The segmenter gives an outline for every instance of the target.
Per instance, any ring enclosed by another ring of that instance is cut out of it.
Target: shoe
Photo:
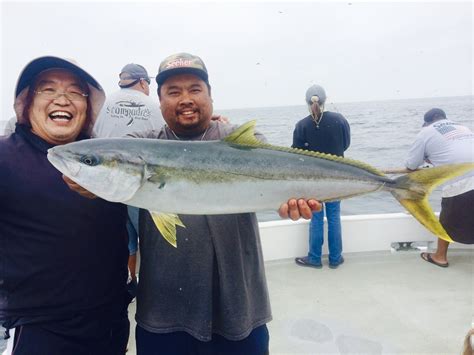
[[[449,263],[441,263],[437,262],[432,258],[430,253],[424,252],[420,254],[420,257],[424,260],[435,265],[440,267],[445,268],[449,266]]]
[[[309,262],[308,257],[306,256],[304,257],[299,257],[295,258],[295,260],[296,264],[300,266],[311,267],[319,269],[322,268],[322,263],[319,263],[317,264]]]
[[[344,263],[344,259],[341,255],[339,262],[335,263],[333,263],[329,262],[329,268],[333,269],[337,269],[339,266],[340,265]]]

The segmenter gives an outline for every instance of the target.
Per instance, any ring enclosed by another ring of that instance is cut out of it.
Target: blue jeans
[[[340,201],[324,203],[323,209],[319,212],[314,212],[310,224],[309,248],[308,257],[309,262],[316,264],[321,264],[322,247],[324,242],[324,212],[325,210],[328,223],[328,238],[329,260],[330,263],[337,263],[340,261],[342,252],[342,239],[340,213]]]
[[[136,255],[138,248],[138,226],[139,212],[139,208],[130,206],[127,206],[128,211],[127,226],[126,224],[128,234],[128,238],[129,242],[128,243],[129,255]]]

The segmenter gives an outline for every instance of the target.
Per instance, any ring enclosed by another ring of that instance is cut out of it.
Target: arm
[[[350,126],[347,120],[343,117],[343,130],[344,128],[343,137],[344,151],[345,151],[349,148],[351,141],[351,140]]]
[[[213,114],[211,118],[212,121],[217,121],[226,124],[230,124],[230,121],[228,117],[221,115]]]
[[[90,199],[94,199],[98,197],[97,196],[82,187],[66,176],[64,174],[62,177],[63,179],[71,190],[76,192],[82,196]]]
[[[293,134],[293,140],[292,147],[295,148],[306,149],[306,147],[304,145],[304,132],[301,126],[301,124],[297,124],[295,127]]]
[[[410,170],[415,170],[424,163],[425,151],[425,141],[419,133],[411,147],[405,164],[406,168]]]

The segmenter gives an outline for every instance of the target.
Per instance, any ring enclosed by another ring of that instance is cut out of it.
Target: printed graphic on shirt
[[[451,140],[458,140],[472,138],[473,134],[469,128],[465,126],[459,125],[452,122],[438,122],[433,127],[445,138]]]
[[[114,103],[106,107],[106,112],[110,118],[115,118],[120,120],[129,119],[125,126],[131,126],[135,120],[148,121],[151,115],[151,110],[143,103],[130,100],[122,100]]]

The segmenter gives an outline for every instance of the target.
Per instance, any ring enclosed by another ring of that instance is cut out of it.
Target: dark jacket
[[[331,154],[339,156],[344,156],[344,151],[347,150],[350,144],[350,127],[347,121],[341,114],[332,112],[326,111],[318,125],[314,121],[311,114],[298,122],[294,130],[292,147],[297,148]]]
[[[70,190],[64,182],[60,173],[47,161],[46,152],[52,146],[32,133],[27,126],[17,125],[16,132],[9,136],[0,138],[0,319],[7,327],[56,319],[63,319],[75,314],[115,303],[122,303],[126,295],[127,261],[126,206],[98,199],[87,199]]]

